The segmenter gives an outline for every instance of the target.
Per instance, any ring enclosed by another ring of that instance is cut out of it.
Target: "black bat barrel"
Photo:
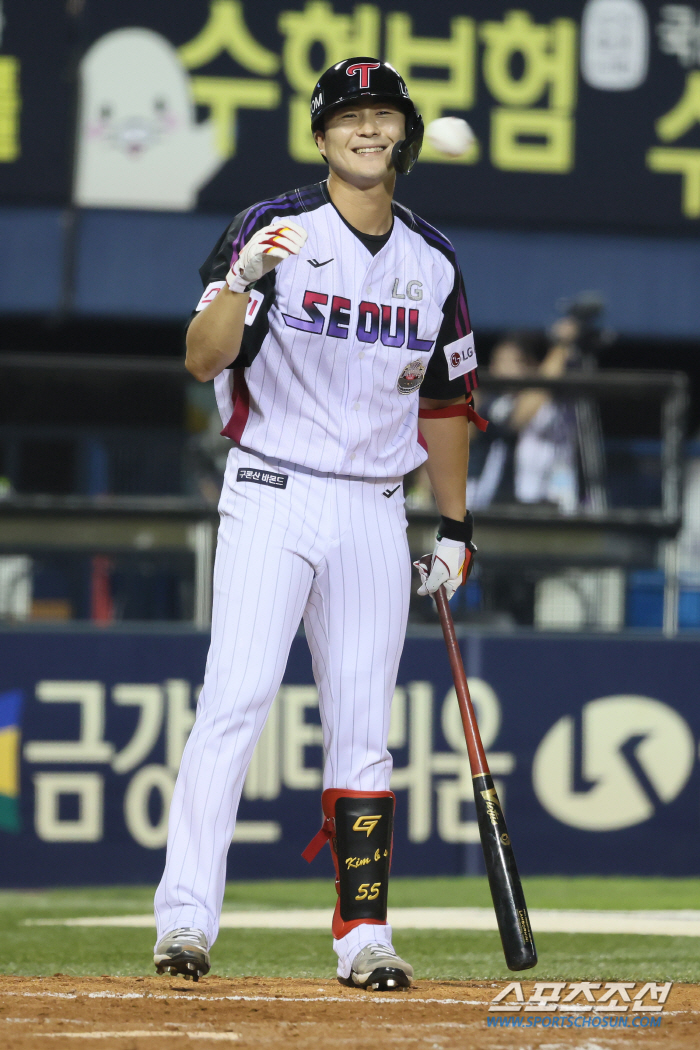
[[[537,956],[524,895],[503,813],[491,775],[478,775],[473,777],[476,810],[486,869],[507,966],[512,972],[533,968],[537,963]]]

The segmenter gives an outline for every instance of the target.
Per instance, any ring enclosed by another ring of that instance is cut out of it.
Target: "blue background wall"
[[[514,232],[444,228],[454,243],[464,272],[475,328],[539,327],[553,319],[556,300],[590,288],[601,292],[609,305],[605,321],[623,335],[685,337],[700,336],[700,241],[667,238],[600,234]],[[0,209],[0,313],[54,313],[61,303],[62,271],[66,254],[74,251],[74,282],[65,308],[76,315],[173,320],[188,317],[202,291],[197,271],[232,216],[90,211],[79,212],[70,244],[67,231],[70,227],[58,209]]]

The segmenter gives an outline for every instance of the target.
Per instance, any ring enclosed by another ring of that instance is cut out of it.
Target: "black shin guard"
[[[386,923],[389,868],[390,870],[394,804],[394,794],[387,793],[379,797],[356,797],[342,795],[335,800],[335,848],[338,864],[339,896],[339,912],[344,927],[362,922]]]
[[[340,939],[356,926],[364,923],[386,925],[388,885],[391,857],[395,795],[391,792],[366,792],[337,789],[328,789],[323,792],[322,801],[325,818],[323,827],[302,854],[310,863],[329,838],[336,872],[336,885],[338,896],[332,927],[334,938]]]

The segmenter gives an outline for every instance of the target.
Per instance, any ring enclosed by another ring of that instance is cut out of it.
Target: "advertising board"
[[[698,641],[553,636],[517,637],[474,635],[461,642],[483,737],[522,873],[693,875],[700,864],[697,752],[700,718],[696,701]],[[192,722],[209,639],[203,634],[15,631],[0,633],[0,886],[24,886],[155,881],[163,869],[168,804],[179,762]],[[469,767],[443,642],[437,638],[409,637],[402,656],[390,730],[397,809],[393,869],[396,874],[453,874],[483,871]],[[304,877],[331,871],[329,854],[308,867],[299,854],[320,826],[321,728],[306,640],[295,640],[288,669],[249,769],[229,861],[229,878]]]
[[[696,232],[700,215],[700,10],[696,4],[657,5],[646,0],[524,0],[516,5],[498,0],[443,0],[438,6],[407,0],[372,3],[291,0],[161,0],[57,4],[52,0],[4,0],[0,56],[0,201],[19,203],[76,203],[83,207],[234,213],[256,201],[323,178],[326,172],[309,130],[309,100],[320,70],[352,54],[385,57],[401,71],[426,122],[447,114],[467,119],[476,134],[475,145],[462,157],[448,158],[426,144],[418,167],[399,187],[399,199],[430,220],[491,225],[537,225]]]

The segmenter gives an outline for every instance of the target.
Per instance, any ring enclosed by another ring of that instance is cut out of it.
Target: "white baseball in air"
[[[447,116],[436,119],[427,125],[425,136],[428,142],[438,151],[448,156],[459,157],[466,153],[475,140],[475,136],[469,124],[463,119],[451,116]]]

